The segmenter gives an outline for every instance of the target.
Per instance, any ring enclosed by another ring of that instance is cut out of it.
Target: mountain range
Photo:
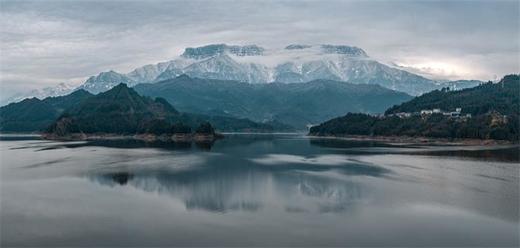
[[[141,96],[134,90],[123,84],[119,84],[107,91],[94,95],[82,89],[77,90],[67,96],[49,97],[42,100],[35,98],[26,99],[20,102],[0,107],[0,132],[38,132],[49,130],[53,133],[71,132],[76,131],[86,133],[106,133],[129,134],[140,132],[145,132],[159,121],[165,121],[169,125],[176,123],[182,123],[194,128],[203,123],[210,122],[218,131],[250,131],[254,132],[293,131],[292,127],[275,122],[265,123],[257,123],[247,119],[215,115],[210,116],[198,114],[179,112],[165,100],[161,98],[153,98]]]
[[[343,81],[358,84],[377,84],[390,89],[400,91],[412,95],[417,95],[450,85],[462,87],[472,87],[478,85],[480,81],[470,80],[463,82],[459,81],[449,82],[438,82],[379,62],[369,57],[365,51],[358,47],[342,45],[311,45],[293,44],[279,50],[270,50],[254,45],[241,46],[221,44],[214,44],[195,48],[186,48],[183,54],[173,60],[152,65],[147,65],[136,69],[127,74],[123,74],[112,71],[101,73],[97,76],[89,78],[81,87],[94,93],[105,90],[120,82],[126,83],[131,86],[141,83],[152,83],[174,78],[180,75],[185,74],[191,77],[245,82],[256,84],[276,82],[283,83],[300,83],[320,79]]]
[[[282,49],[268,49],[255,45],[242,46],[221,44],[213,44],[200,47],[188,48],[179,56],[169,61],[146,65],[135,69],[128,73],[120,73],[112,70],[104,72],[89,78],[76,89],[83,89],[95,94],[105,91],[120,83],[124,83],[131,87],[138,84],[149,83],[154,83],[174,78],[184,74],[192,77],[210,79],[239,81],[254,84],[262,84],[275,82],[282,83],[302,83],[322,79],[347,82],[357,84],[377,84],[390,89],[403,92],[412,95],[418,95],[436,89],[447,87],[460,89],[475,86],[483,82],[476,80],[471,80],[444,82],[432,80],[377,61],[369,56],[363,49],[354,46],[325,44],[321,45],[291,44]],[[20,100],[24,98],[36,97],[42,99],[48,96],[55,96],[68,94],[73,90],[61,83],[56,89],[50,88],[19,95],[2,101],[3,104]]]
[[[182,75],[176,78],[152,84],[138,84],[133,88],[139,93],[146,96],[164,98],[174,106],[181,111],[209,115],[217,115],[246,118],[262,123],[275,121],[288,124],[300,130],[305,130],[307,125],[315,124],[347,112],[382,113],[387,107],[407,101],[413,97],[403,93],[387,89],[378,85],[354,84],[329,80],[316,80],[305,83],[286,83],[252,84],[236,81],[193,78],[186,75]]]
[[[119,114],[126,115],[128,108],[133,111],[150,112],[143,105],[155,105],[153,98],[161,99],[165,106],[174,105],[175,109],[168,112],[181,112],[170,117],[171,121],[179,121],[194,126],[202,121],[210,121],[219,131],[281,131],[306,130],[307,126],[323,121],[350,111],[370,113],[381,113],[389,106],[401,103],[412,98],[404,93],[390,90],[378,85],[361,85],[329,80],[316,80],[305,83],[289,83],[252,84],[235,81],[192,78],[184,74],[176,78],[152,84],[139,84],[131,88],[121,83],[107,91],[94,95],[83,89],[79,89],[66,96],[46,98],[42,100],[32,98],[0,107],[0,131],[37,131],[45,129],[56,119],[64,114],[81,114],[86,117],[80,122],[92,122],[96,119],[108,124],[113,118],[85,115],[87,113],[112,113],[116,118]],[[114,126],[118,123],[135,122],[135,117],[130,118],[126,121],[116,121],[110,125]],[[126,104],[124,108],[117,104],[121,101]]]
[[[10,103],[19,102],[25,99],[31,98],[35,98],[42,99],[49,97],[54,97],[66,95],[70,93],[76,89],[76,87],[70,84],[63,83],[59,83],[58,85],[51,87],[43,87],[45,88],[31,90],[27,92],[18,93],[4,99],[0,99],[0,106],[6,105]]]

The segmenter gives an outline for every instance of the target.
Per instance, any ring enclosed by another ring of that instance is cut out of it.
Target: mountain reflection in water
[[[267,204],[271,207],[279,207],[288,212],[305,212],[309,211],[330,212],[345,211],[356,202],[366,198],[368,192],[356,182],[312,173],[316,172],[331,171],[332,175],[337,173],[353,175],[382,176],[389,171],[377,167],[359,164],[353,164],[347,168],[331,166],[323,166],[293,165],[277,167],[266,166],[259,164],[245,162],[238,166],[226,166],[226,162],[219,166],[174,172],[169,170],[159,171],[109,172],[102,172],[87,175],[89,179],[100,184],[112,187],[123,186],[130,186],[146,192],[152,192],[182,200],[187,210],[204,210],[212,212],[247,211],[255,211]]]

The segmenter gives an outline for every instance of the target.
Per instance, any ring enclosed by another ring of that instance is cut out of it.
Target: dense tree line
[[[462,108],[462,114],[468,113],[474,115],[478,115],[485,114],[491,111],[497,111],[504,115],[517,115],[520,107],[520,79],[519,75],[507,75],[497,83],[489,82],[473,88],[464,89],[459,91],[452,91],[448,88],[432,91],[402,104],[394,106],[388,109],[384,114],[389,114],[403,112],[420,112],[421,110],[438,108],[447,111],[453,111],[457,108]]]
[[[413,116],[409,118],[390,117],[380,118],[364,114],[354,113],[350,113],[342,117],[336,118],[314,127],[310,129],[310,135],[329,136],[360,135],[377,136],[408,136],[412,137],[455,138],[490,139],[518,141],[519,137],[519,126],[518,115],[514,115],[505,117],[495,112],[491,112],[487,114],[479,115],[473,118],[465,118],[457,119],[448,117],[441,114],[435,114],[427,116]]]
[[[43,130],[55,121],[64,111],[82,103],[86,99],[93,95],[83,90],[78,90],[68,95],[56,97],[48,97],[42,100],[35,98],[31,98],[25,99],[19,102],[0,107],[0,131],[5,132],[30,132]]]
[[[196,134],[214,134],[215,132],[214,128],[212,126],[209,122],[204,122],[200,124],[195,131]]]
[[[84,133],[107,133],[124,134],[147,133],[189,133],[201,123],[208,122],[220,131],[263,131],[267,132],[277,130],[281,131],[294,130],[289,126],[277,122],[265,123],[257,123],[247,119],[241,119],[228,116],[218,116],[218,112],[212,116],[188,113],[180,113],[168,102],[163,98],[158,97],[154,99],[141,96],[131,88],[121,84],[111,89],[97,95],[93,95],[83,90],[79,90],[65,96],[55,97],[50,97],[40,100],[36,98],[26,99],[20,102],[10,104],[0,108],[0,132],[48,132],[59,126],[63,132],[67,128],[73,130],[80,130]],[[63,123],[56,123],[63,119]]]
[[[59,120],[50,125],[46,132],[59,136],[65,136],[77,133],[94,133],[101,134],[105,133],[116,134],[146,134],[163,135],[186,134],[215,134],[215,128],[208,122],[202,122],[192,133],[192,129],[189,125],[179,122],[172,124],[168,121],[164,119],[155,119],[140,125],[139,129],[121,129],[110,132],[102,131],[92,132],[88,131],[95,128],[87,126],[83,123],[79,123],[76,119],[65,113]]]
[[[463,138],[509,140],[514,141],[519,141],[520,83],[520,77],[516,75],[507,75],[498,83],[487,83],[473,88],[456,91],[451,91],[447,88],[436,90],[413,99],[398,106],[394,106],[386,111],[384,117],[377,117],[364,114],[350,113],[344,116],[330,120],[310,129],[310,135],[331,135],[335,136],[348,135],[395,136],[427,137],[442,138]],[[415,115],[405,118],[389,115],[400,112],[417,113],[424,109],[432,109],[437,108],[447,111],[453,111],[458,107],[462,108],[463,117],[466,113],[472,114],[472,118],[454,118],[440,114],[422,115]]]
[[[190,126],[183,124],[185,123],[178,122],[171,126],[170,132],[174,134],[189,134],[192,132],[192,128]]]
[[[171,135],[178,134],[191,134],[193,129],[189,126],[181,122],[178,122],[174,124],[171,124],[164,120],[155,120],[150,122],[144,132],[145,133],[160,135],[163,134]],[[201,122],[195,130],[194,134],[215,134],[215,131],[212,125],[208,122]]]
[[[215,128],[208,122],[199,120],[198,118],[193,119],[187,118],[181,114],[165,100],[161,98],[152,99],[138,95],[134,90],[129,88],[125,84],[121,84],[108,91],[84,100],[82,104],[71,108],[67,110],[47,129],[47,133],[51,133],[59,136],[63,136],[74,133],[97,134],[107,133],[112,134],[141,134],[145,133],[158,135],[182,133],[183,134],[191,133],[191,126],[197,127],[196,133],[213,134]],[[181,121],[182,119],[188,120],[188,124]]]

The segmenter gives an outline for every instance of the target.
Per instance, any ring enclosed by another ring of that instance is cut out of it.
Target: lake
[[[437,146],[394,144],[314,138],[289,134],[265,135],[231,134],[211,144],[146,143],[134,140],[121,140],[62,142],[42,140],[34,136],[2,136],[0,143],[1,178],[0,229],[1,246],[482,246],[486,247],[519,246],[519,146]]]

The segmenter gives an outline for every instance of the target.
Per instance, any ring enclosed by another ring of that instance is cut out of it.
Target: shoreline
[[[207,142],[212,142],[218,139],[224,138],[224,135],[219,133],[211,134],[174,134],[170,135],[162,134],[164,135],[146,134],[123,135],[121,134],[94,134],[74,133],[67,136],[57,136],[52,134],[40,133],[39,136],[43,139],[47,140],[68,141],[78,141],[101,140],[123,140],[128,139],[139,140],[147,142],[154,142],[158,141],[165,142],[174,142],[178,143],[193,142],[198,142],[202,143]]]
[[[182,134],[166,135],[144,134],[125,135],[119,134],[92,134],[76,133],[69,136],[58,136],[42,133],[0,133],[0,136],[37,136],[43,139],[50,140],[72,141],[89,140],[112,140],[133,139],[148,142],[160,141],[165,142],[212,142],[216,140],[221,139],[227,136],[240,135],[300,135],[312,139],[333,139],[355,141],[368,141],[401,144],[434,145],[452,145],[475,146],[513,145],[519,145],[520,142],[516,141],[485,139],[487,140],[473,139],[454,139],[442,138],[420,137],[398,136],[377,136],[355,135],[343,135],[339,136],[329,135],[314,135],[296,132],[288,133],[279,133],[275,132],[271,133],[233,132],[224,132],[222,133],[216,133],[212,135],[202,134]]]
[[[506,145],[513,145],[520,143],[506,140],[496,140],[488,139],[484,140],[478,139],[456,139],[442,138],[420,137],[398,136],[377,136],[355,135],[346,135],[338,136],[328,135],[330,136],[314,135],[308,134],[307,137],[312,138],[317,138],[336,139],[356,141],[371,141],[388,143],[407,144],[415,144],[438,145],[453,145],[476,146],[483,146]]]

